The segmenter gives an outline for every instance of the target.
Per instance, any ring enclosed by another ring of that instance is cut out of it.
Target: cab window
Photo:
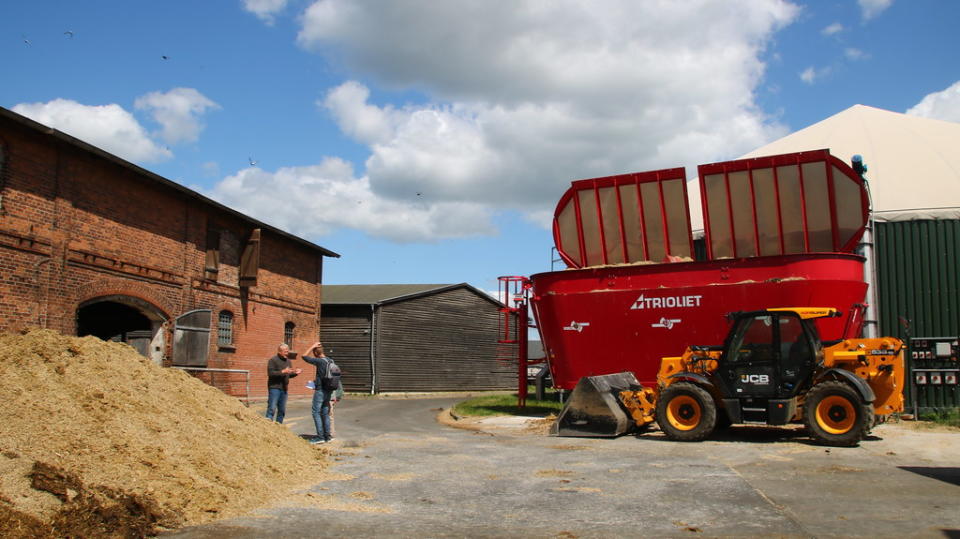
[[[773,361],[774,325],[775,317],[767,315],[742,320],[728,352],[728,360],[734,362],[757,361]]]

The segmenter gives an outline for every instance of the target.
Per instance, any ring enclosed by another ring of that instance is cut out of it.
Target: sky
[[[246,214],[342,255],[324,262],[325,284],[468,283],[482,290],[498,290],[497,276],[535,274],[553,268],[551,220],[559,196],[577,179],[682,166],[695,177],[696,165],[731,159],[858,104],[960,123],[960,2],[953,0],[551,0],[225,0],[148,2],[141,0],[35,0],[4,3],[0,10],[0,59],[4,67],[0,105],[85,141]]]

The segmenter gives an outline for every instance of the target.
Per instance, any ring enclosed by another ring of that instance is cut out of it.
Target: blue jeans
[[[332,439],[332,434],[330,426],[330,400],[332,391],[322,389],[318,388],[314,394],[312,402],[312,412],[318,438],[328,441]]]
[[[268,403],[265,417],[268,419],[273,420],[276,413],[276,423],[283,423],[285,413],[287,398],[287,390],[271,388],[268,391]]]

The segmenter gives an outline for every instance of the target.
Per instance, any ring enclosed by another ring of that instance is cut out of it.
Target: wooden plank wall
[[[369,306],[324,305],[322,310],[321,329],[321,338],[328,355],[333,358],[342,371],[342,382],[345,391],[371,393],[370,337],[371,323],[371,311]]]
[[[498,306],[466,288],[459,288],[442,292],[382,306],[377,323],[378,338],[377,367],[378,390],[382,392],[447,391],[511,389],[516,388],[516,363],[496,360],[499,319]]]

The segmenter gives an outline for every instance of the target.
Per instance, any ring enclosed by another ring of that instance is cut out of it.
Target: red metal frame
[[[499,309],[502,314],[501,338],[497,343],[504,344],[518,344],[517,356],[518,368],[518,408],[524,408],[528,393],[527,382],[528,354],[528,328],[529,310],[527,292],[531,286],[528,278],[520,276],[502,276],[498,278],[499,284],[499,296],[503,301],[504,306]],[[518,318],[511,335],[510,320],[513,316]],[[515,306],[511,307],[512,302]]]
[[[698,171],[700,182],[701,200],[708,258],[714,260],[712,225],[705,179],[709,175],[723,174],[731,242],[735,259],[743,256],[738,248],[730,187],[730,174],[745,171],[749,172],[754,245],[756,252],[760,253],[760,233],[757,215],[757,204],[753,171],[760,169],[772,169],[776,196],[777,225],[781,254],[785,254],[781,192],[777,167],[792,165],[798,167],[799,191],[801,210],[801,223],[804,245],[803,252],[811,252],[810,245],[808,214],[803,164],[821,162],[825,164],[832,244],[832,252],[853,252],[863,232],[863,227],[842,245],[839,231],[836,186],[837,181],[852,181],[860,187],[861,221],[866,226],[869,211],[866,191],[862,177],[847,164],[823,149],[810,151],[700,165]],[[844,178],[836,178],[835,169],[843,174]]]
[[[684,216],[686,220],[690,252],[693,253],[693,241],[690,232],[690,214],[687,199],[686,177],[685,170],[681,167],[647,172],[625,174],[574,181],[558,202],[554,213],[553,234],[559,255],[569,267],[579,268],[588,266],[587,245],[583,230],[583,216],[581,211],[579,193],[588,190],[592,192],[597,213],[597,223],[600,239],[600,251],[603,264],[609,263],[608,253],[610,246],[604,226],[604,213],[600,202],[599,189],[609,187],[614,187],[617,203],[617,217],[620,246],[625,262],[631,258],[627,244],[620,187],[624,185],[635,185],[637,190],[638,220],[643,242],[643,259],[649,259],[650,238],[645,223],[646,218],[640,186],[644,184],[656,182],[658,184],[659,202],[663,232],[662,238],[665,254],[671,254],[668,214],[669,208],[665,203],[662,184],[667,181],[681,180],[683,182]],[[561,213],[570,203],[574,204],[577,226],[577,236],[580,253],[579,260],[573,257],[562,248],[563,242],[557,219]]]

